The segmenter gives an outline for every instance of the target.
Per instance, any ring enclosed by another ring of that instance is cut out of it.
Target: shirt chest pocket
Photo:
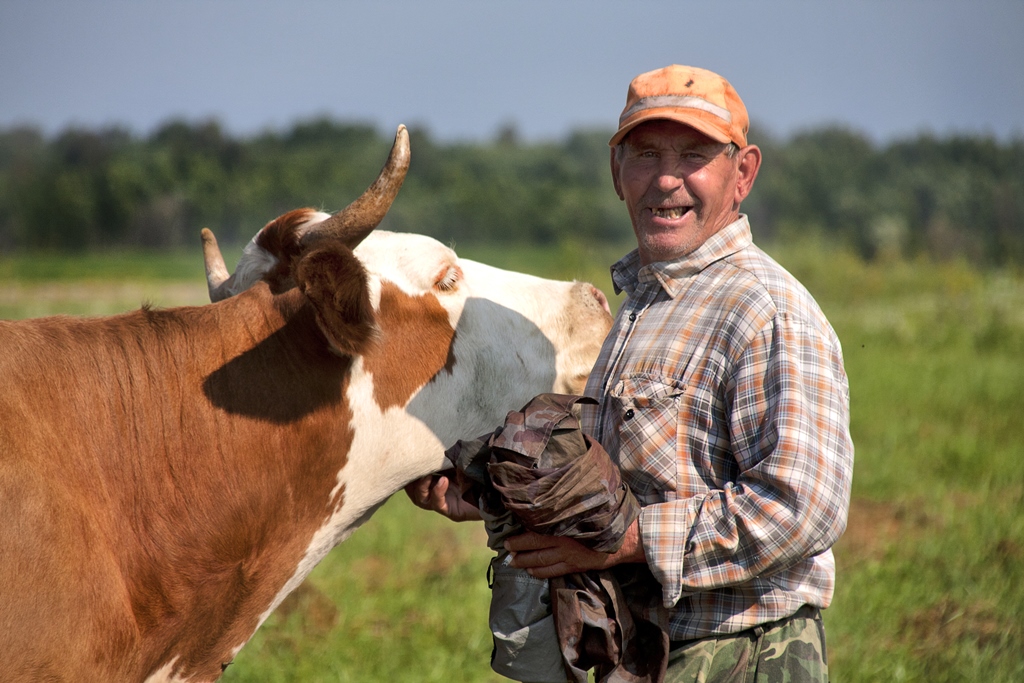
[[[687,386],[678,382],[644,376],[626,377],[616,384],[609,396],[617,414],[618,456],[624,479],[637,496],[642,497],[661,492],[675,491],[678,483],[678,430],[679,406]]]

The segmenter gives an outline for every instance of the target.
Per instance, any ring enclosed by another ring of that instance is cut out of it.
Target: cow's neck
[[[396,489],[438,465],[443,446],[427,424],[406,414],[401,405],[381,405],[381,357],[340,358],[328,350],[307,303],[297,291],[274,297],[260,284],[248,292],[196,313],[218,330],[223,346],[195,351],[205,369],[193,379],[199,392],[196,415],[213,416],[211,424],[197,424],[196,431],[213,437],[182,444],[177,466],[189,486],[154,494],[172,502],[167,519],[147,520],[148,529],[135,531],[154,540],[143,556],[134,558],[138,579],[131,599],[140,624],[154,634],[163,651],[150,653],[160,665],[177,657],[176,670],[204,676],[230,660],[283,598],[303,581],[325,554],[362,524]],[[183,401],[182,414],[190,412]]]

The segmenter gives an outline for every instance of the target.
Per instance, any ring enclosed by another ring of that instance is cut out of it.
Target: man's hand
[[[405,491],[412,502],[418,507],[437,512],[456,522],[481,519],[479,509],[461,498],[461,491],[458,486],[447,477],[439,475],[428,475],[412,482],[405,487]]]
[[[510,538],[505,543],[505,549],[511,551],[513,555],[511,566],[524,569],[533,577],[545,579],[592,569],[604,569],[618,564],[647,561],[640,541],[638,521],[634,521],[627,531],[622,547],[615,553],[604,553],[592,550],[571,538],[550,536],[529,532]]]

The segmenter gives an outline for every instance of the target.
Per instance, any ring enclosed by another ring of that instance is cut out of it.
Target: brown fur
[[[336,244],[332,244],[314,250],[302,258],[298,265],[298,278],[302,290],[310,299],[316,311],[317,322],[336,349],[343,354],[353,355],[361,352],[366,348],[374,333],[373,313],[367,289],[367,277],[363,266],[348,249]]]
[[[309,208],[304,208],[291,211],[268,223],[255,237],[256,244],[267,252],[277,257],[277,263],[274,270],[264,275],[263,279],[269,284],[273,292],[280,293],[296,285],[294,277],[298,260],[303,253],[297,229],[311,219],[316,210]]]
[[[384,281],[381,290],[381,326],[386,331],[382,341],[387,353],[368,353],[365,359],[366,367],[375,377],[374,394],[375,402],[383,409],[403,405],[410,395],[431,379],[440,367],[449,373],[455,361],[452,352],[455,332],[449,321],[447,312],[432,293],[417,297],[409,297],[393,284]]]
[[[4,680],[138,681],[180,655],[175,671],[182,676],[216,679],[233,648],[246,640],[303,555],[315,530],[342,501],[330,494],[352,442],[351,411],[343,398],[351,359],[330,352],[321,328],[338,348],[357,352],[373,337],[364,276],[347,250],[323,249],[299,268],[301,287],[276,296],[262,283],[231,299],[206,307],[136,312],[110,318],[86,320],[61,317],[0,324],[0,508],[5,512],[0,531],[0,665]],[[386,287],[386,311],[377,322],[384,345],[374,350],[374,363],[395,386],[379,387],[383,403],[397,405],[444,364],[452,331],[444,332],[434,303],[406,296]],[[407,319],[427,311],[431,334],[408,337],[421,328]],[[412,363],[419,369],[414,381],[398,381]]]

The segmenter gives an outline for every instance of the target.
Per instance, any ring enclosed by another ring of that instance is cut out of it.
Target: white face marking
[[[236,270],[234,283],[227,295],[232,296],[247,289],[261,279],[264,274],[273,270],[277,263],[277,259],[257,245],[255,236],[244,248]]]
[[[458,269],[460,261],[454,251],[431,238],[420,235],[374,231],[353,251],[371,274],[371,300],[376,308],[379,304],[379,281],[386,280],[394,284],[403,292],[413,297],[431,293],[444,295],[445,291],[435,288],[438,277],[454,268]],[[449,312],[449,321],[453,328],[457,326],[462,307],[458,294],[442,298],[442,303]],[[461,282],[453,282],[455,290],[447,290],[457,292]]]

